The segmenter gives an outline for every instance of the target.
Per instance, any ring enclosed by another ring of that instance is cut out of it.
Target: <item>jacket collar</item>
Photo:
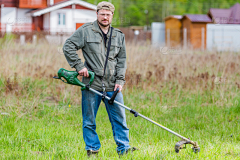
[[[101,34],[102,34],[102,33],[99,27],[97,20],[93,22],[92,30]],[[108,39],[110,36],[110,30],[107,35]],[[114,33],[114,31],[112,34],[113,37]],[[110,27],[113,27],[111,25],[110,23]]]

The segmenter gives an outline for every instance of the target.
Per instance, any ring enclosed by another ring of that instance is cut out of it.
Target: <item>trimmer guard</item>
[[[178,153],[179,153],[180,149],[185,149],[186,148],[186,144],[192,144],[193,145],[192,150],[193,148],[193,152],[198,153],[196,152],[200,152],[200,148],[197,143],[198,142],[194,142],[190,140],[188,141],[182,139],[182,140],[176,143],[175,148],[175,152]],[[184,145],[185,143],[185,147]]]

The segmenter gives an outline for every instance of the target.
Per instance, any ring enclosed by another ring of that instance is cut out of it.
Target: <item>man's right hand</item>
[[[88,71],[87,68],[84,68],[78,72],[80,76],[89,77]]]

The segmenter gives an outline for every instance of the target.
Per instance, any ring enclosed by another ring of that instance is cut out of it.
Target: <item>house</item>
[[[206,26],[207,24],[212,22],[211,18],[207,15],[195,14],[186,14],[188,15],[184,15],[182,19],[182,27],[183,31],[182,31],[184,39],[186,39],[188,47],[189,46],[190,46],[195,49],[205,49],[206,47]]]
[[[187,14],[183,16],[175,15],[169,16],[165,18],[165,23],[152,23],[152,41],[153,45],[157,45],[175,47],[179,47],[179,41],[183,43],[183,48],[188,49],[204,49],[222,51],[230,51],[239,52],[240,50],[239,40],[240,30],[240,4],[237,3],[228,9],[219,9],[211,8],[207,15],[191,14]],[[181,33],[179,36],[179,28]],[[215,25],[220,24],[222,25]]]
[[[48,33],[53,34],[60,32],[73,32],[79,27],[85,23],[95,21],[96,19],[96,9],[97,9],[96,5],[91,4],[80,0],[0,0],[0,6],[1,4],[0,13],[0,28],[2,32],[22,32],[43,31]]]
[[[165,18],[165,41],[168,46],[176,47],[181,45],[182,41],[182,25],[181,21],[182,17],[181,15],[172,15]]]
[[[219,24],[240,24],[240,4],[238,3],[235,4],[235,5],[228,9],[221,9],[215,8],[211,8],[208,13],[209,17],[211,18],[214,23]]]

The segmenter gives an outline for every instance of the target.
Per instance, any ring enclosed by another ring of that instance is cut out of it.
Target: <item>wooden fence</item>
[[[139,35],[136,36],[134,33],[134,30],[129,27],[125,28],[117,28],[120,29],[125,35],[126,42],[127,41],[139,41],[137,42],[142,41],[151,41],[151,31],[149,31],[139,30]]]

